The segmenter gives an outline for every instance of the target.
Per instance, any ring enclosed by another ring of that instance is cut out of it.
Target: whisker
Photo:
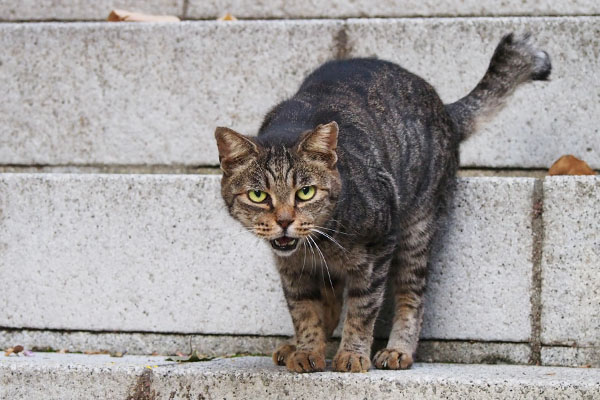
[[[343,235],[353,236],[353,234],[351,234],[339,231],[334,229],[323,227],[324,226],[312,225],[315,227],[326,230],[331,231],[334,233],[340,234]]]
[[[312,244],[311,244],[310,240],[306,242],[309,244],[311,252],[312,252],[312,262],[311,275],[314,274],[315,266],[315,255]],[[307,235],[307,239],[309,238]]]
[[[311,231],[316,232],[322,235],[331,241],[335,244],[341,249],[345,252],[348,252],[339,242],[329,235],[317,229],[313,228],[312,227]]]
[[[349,231],[349,230],[341,221],[331,218],[328,220],[331,221],[336,222],[339,226],[343,228],[344,230]],[[353,235],[355,234],[345,233],[349,235]],[[355,233],[357,232],[355,231],[354,231]]]
[[[327,263],[323,254],[315,240],[309,235],[308,238],[310,238],[313,242],[321,256],[322,259],[325,265],[332,291],[332,293],[334,296],[335,298],[335,294],[333,285],[330,273],[328,267]]]
[[[303,265],[301,270],[300,279],[301,280],[305,266],[306,258],[306,241],[304,241],[302,242],[304,250]]]

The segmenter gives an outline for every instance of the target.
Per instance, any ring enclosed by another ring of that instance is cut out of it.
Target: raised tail
[[[547,80],[552,69],[549,55],[544,51],[535,48],[530,41],[530,34],[517,36],[511,33],[502,38],[493,55],[486,74],[478,84],[468,95],[454,103],[446,105],[446,109],[454,122],[460,136],[460,140],[465,139],[478,129],[479,124],[491,118],[502,109],[507,98],[514,92],[517,87],[523,83],[535,80]]]

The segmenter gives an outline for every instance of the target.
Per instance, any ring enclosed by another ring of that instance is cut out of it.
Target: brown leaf
[[[110,354],[111,353],[107,350],[88,350],[83,352],[85,353],[83,354],[90,355],[106,354]]]
[[[14,350],[11,346],[11,348],[6,349],[4,355],[6,356],[10,356],[14,351]]]
[[[152,15],[132,12],[127,10],[114,9],[110,13],[106,21],[113,22],[179,22],[180,20],[177,16],[161,15]]]
[[[572,155],[565,155],[561,157],[553,164],[549,170],[549,176],[560,175],[595,175],[595,171],[589,167],[589,165],[584,161],[577,158]]]
[[[24,347],[20,345],[16,345],[18,346],[14,346],[13,350],[15,354],[17,354],[23,351],[24,349]]]
[[[221,21],[237,21],[237,18],[232,15],[233,14],[227,13],[221,17],[216,20]]]

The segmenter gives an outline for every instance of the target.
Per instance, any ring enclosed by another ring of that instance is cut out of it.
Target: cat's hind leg
[[[406,369],[412,367],[414,354],[417,348],[423,317],[423,295],[426,287],[427,269],[429,255],[432,238],[435,232],[432,213],[421,212],[413,216],[412,221],[407,221],[400,233],[400,241],[391,266],[390,277],[393,281],[394,299],[394,320],[387,347],[377,352],[373,359],[375,367],[381,369]]]

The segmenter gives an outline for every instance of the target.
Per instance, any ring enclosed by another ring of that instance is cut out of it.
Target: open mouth
[[[285,236],[280,237],[280,238],[273,240],[270,241],[272,247],[277,250],[284,251],[291,251],[295,249],[298,243],[298,239]]]

